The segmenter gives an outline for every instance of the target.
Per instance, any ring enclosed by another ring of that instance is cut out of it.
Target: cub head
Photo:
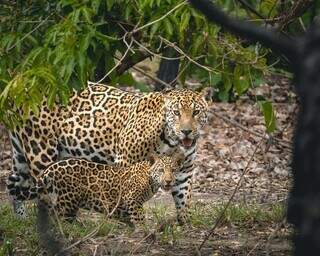
[[[207,121],[208,103],[212,97],[212,88],[206,88],[199,93],[188,89],[175,89],[164,93],[165,103],[165,135],[170,141],[180,145],[187,150],[195,146],[200,134],[200,131]]]
[[[151,166],[151,171],[150,171],[152,178],[163,190],[167,191],[171,189],[175,182],[175,173],[180,172],[178,171],[182,168],[185,157],[184,154],[180,153],[176,153],[171,156],[158,156],[154,154],[152,154],[149,158],[149,159]]]

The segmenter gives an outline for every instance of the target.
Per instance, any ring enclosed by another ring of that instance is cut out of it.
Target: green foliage
[[[39,243],[35,224],[35,217],[34,213],[30,218],[26,219],[19,219],[14,216],[11,205],[2,203],[0,207],[0,214],[1,218],[0,223],[0,230],[3,240],[3,244],[0,240],[0,256],[12,255],[18,245],[21,248],[28,248],[28,254],[24,255],[39,255],[40,253]]]
[[[275,112],[273,107],[271,103],[267,101],[260,101],[258,102],[261,110],[264,116],[264,118],[266,129],[267,132],[270,133],[274,132],[276,128],[276,123]]]
[[[97,81],[112,69],[117,62],[115,57],[123,56],[126,51],[132,57],[139,46],[132,42],[132,51],[127,51],[127,47],[133,38],[154,52],[160,53],[169,45],[168,40],[177,46],[191,58],[182,55],[181,67],[186,67],[180,75],[180,81],[184,86],[184,81],[189,78],[196,78],[206,86],[212,86],[216,88],[219,100],[229,100],[229,96],[239,96],[244,93],[268,71],[265,55],[269,52],[258,45],[248,47],[240,40],[221,30],[221,28],[210,23],[201,15],[181,0],[135,0],[82,0],[78,1],[72,0],[45,1],[41,0],[29,1],[16,0],[3,3],[0,9],[0,119],[10,127],[21,120],[21,114],[25,119],[31,110],[36,113],[44,96],[49,98],[49,104],[51,108],[56,101],[65,104],[72,89],[80,89],[86,86],[87,80]],[[260,1],[252,0],[252,5],[268,17],[275,17],[278,13],[279,0]],[[243,18],[253,17],[236,2],[228,0],[218,0],[217,4],[230,14]],[[108,77],[113,85],[120,83],[142,87],[146,87],[136,83],[128,72],[119,75],[115,68]],[[131,34],[129,32],[142,27],[137,33]]]

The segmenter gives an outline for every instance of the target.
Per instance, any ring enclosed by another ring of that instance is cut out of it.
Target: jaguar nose
[[[186,136],[187,136],[193,131],[188,129],[184,129],[180,131]]]

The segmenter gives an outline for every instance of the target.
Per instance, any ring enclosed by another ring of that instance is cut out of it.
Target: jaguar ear
[[[211,102],[212,101],[213,93],[213,88],[211,87],[206,87],[200,92],[200,96],[207,102]]]
[[[164,106],[167,107],[171,104],[170,103],[172,100],[171,96],[170,96],[166,94],[163,95],[164,102]]]

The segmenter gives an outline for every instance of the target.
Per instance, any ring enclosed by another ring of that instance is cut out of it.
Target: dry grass
[[[85,212],[81,212],[78,220],[73,223],[62,222],[63,231],[65,235],[63,239],[70,255],[197,255],[213,255],[236,255],[271,255],[288,255],[291,251],[289,240],[290,230],[287,225],[283,223],[284,209],[282,204],[260,205],[232,204],[225,213],[223,221],[215,231],[214,235],[210,238],[203,249],[199,252],[197,248],[224,207],[222,204],[204,203],[194,203],[191,210],[190,224],[182,227],[175,224],[173,209],[164,204],[158,204],[152,207],[148,206],[146,210],[147,220],[144,226],[133,229],[126,225],[111,219],[107,221],[102,215]],[[30,212],[30,217],[25,220],[19,220],[14,217],[9,204],[5,203],[0,208],[0,255],[42,255],[45,251],[39,245],[35,223],[35,213],[32,206]]]

